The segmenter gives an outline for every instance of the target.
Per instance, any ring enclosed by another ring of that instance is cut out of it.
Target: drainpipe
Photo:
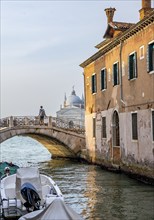
[[[120,99],[123,104],[126,105],[123,99],[123,89],[122,76],[122,53],[123,41],[121,41],[120,44]]]

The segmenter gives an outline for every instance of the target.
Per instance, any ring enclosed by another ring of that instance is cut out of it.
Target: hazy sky
[[[76,94],[81,97],[83,92],[83,69],[78,65],[96,52],[98,51],[94,46],[101,42],[107,26],[107,21],[104,9],[108,7],[115,7],[116,11],[114,17],[114,21],[139,22],[139,10],[141,7],[141,0],[111,0],[92,1],[84,0],[70,1],[34,0],[15,0],[1,0],[1,90],[1,117],[13,115],[21,116],[28,115],[37,115],[39,110],[40,105],[44,105],[47,115],[51,115],[55,116],[60,107],[63,102],[65,92],[68,98],[72,90],[72,86],[75,86]]]

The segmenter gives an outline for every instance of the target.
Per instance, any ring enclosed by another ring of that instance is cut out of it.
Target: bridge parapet
[[[10,117],[5,117],[7,118],[1,118],[0,121],[0,127],[1,129],[7,127],[9,127],[10,121]]]
[[[42,127],[42,125],[40,125],[40,121],[38,116],[12,116],[8,117],[0,119],[0,130],[4,129],[5,128],[20,127],[24,127],[24,126],[28,127],[37,126]],[[85,131],[85,130],[84,126],[79,123],[80,124],[75,124],[71,121],[65,121],[59,118],[48,116],[47,116],[44,121],[44,127],[53,128],[55,127],[79,133],[84,133]]]
[[[52,117],[52,127],[55,127],[67,130],[74,131],[80,133],[84,133],[85,131],[85,127],[79,123],[80,124],[76,124],[72,122],[74,121],[66,121],[62,119],[56,117]]]
[[[0,119],[0,128],[9,127],[24,126],[30,126],[39,125],[39,118],[35,116],[12,116],[8,117]]]

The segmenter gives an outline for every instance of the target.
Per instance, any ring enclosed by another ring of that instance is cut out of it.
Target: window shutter
[[[130,56],[128,56],[128,78],[130,81]]]
[[[134,77],[137,78],[137,52],[135,52],[134,55],[134,60],[135,70]]]
[[[147,48],[147,72],[150,72],[149,63],[149,55],[150,49],[150,45],[148,45]]]
[[[152,111],[152,128],[153,132],[152,130],[153,138],[153,142],[154,140],[154,111]]]
[[[103,90],[103,70],[101,70],[101,90]]]
[[[117,63],[113,65],[113,84],[114,86],[117,85]]]
[[[113,63],[112,72],[112,83],[114,87],[114,65]]]
[[[97,91],[97,78],[95,73],[94,78],[94,93],[98,92]]]
[[[94,93],[94,75],[92,75],[91,80],[91,92]]]
[[[152,44],[151,53],[151,65],[153,71],[154,69],[154,43]]]
[[[107,87],[107,69],[105,67],[104,72],[104,89],[108,88]]]
[[[154,70],[154,43],[153,43],[149,45],[149,72]]]
[[[102,70],[100,73],[100,90],[102,90]]]
[[[105,75],[105,70],[103,70],[102,73],[102,88],[104,91],[105,87],[105,77],[104,79]]]
[[[117,86],[119,83],[119,61],[117,64]]]
[[[134,77],[135,68],[135,64],[134,57],[135,59],[134,54],[130,56],[129,57],[129,71],[130,79],[133,79]]]
[[[114,85],[117,85],[117,77],[118,73],[117,64],[117,62],[114,67],[115,71],[114,69]]]
[[[91,75],[91,93],[93,93],[93,77]]]

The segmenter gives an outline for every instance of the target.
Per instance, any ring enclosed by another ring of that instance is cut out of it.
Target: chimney
[[[107,17],[107,23],[109,23],[113,21],[114,12],[117,10],[114,8],[109,7],[111,8],[106,8],[105,10]]]
[[[142,8],[151,8],[151,0],[142,0]]]
[[[151,4],[151,0],[142,0],[142,7],[139,11],[140,15],[140,20],[141,20],[145,17],[152,11]]]

